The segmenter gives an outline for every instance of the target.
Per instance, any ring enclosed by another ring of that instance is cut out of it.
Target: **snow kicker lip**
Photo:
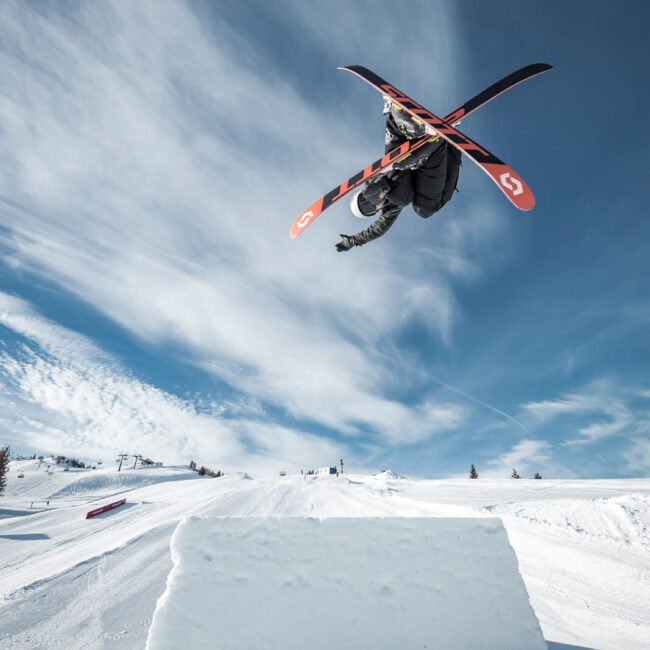
[[[329,650],[333,644],[332,628],[345,648],[453,648],[460,650],[479,647],[538,650],[547,647],[518,568],[518,561],[500,518],[445,517],[206,517],[188,516],[177,526],[170,543],[173,564],[164,595],[158,600],[147,639],[147,650],[172,650],[182,646],[207,648],[216,637],[222,650],[252,648]],[[481,588],[471,588],[478,575]]]

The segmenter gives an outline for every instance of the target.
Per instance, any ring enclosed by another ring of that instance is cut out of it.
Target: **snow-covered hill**
[[[54,465],[49,475],[38,461],[12,461],[5,494],[0,500],[0,645],[4,648],[144,648],[155,607],[172,566],[168,543],[178,523],[187,515],[216,516],[266,515],[300,517],[501,517],[517,556],[530,599],[550,648],[560,649],[563,645],[596,650],[647,648],[650,628],[650,479],[585,481],[519,480],[411,480],[386,472],[376,475],[257,477],[230,475],[214,479],[202,478],[184,468],[155,467],[132,470],[69,470]],[[86,521],[86,511],[126,496],[126,506]]]

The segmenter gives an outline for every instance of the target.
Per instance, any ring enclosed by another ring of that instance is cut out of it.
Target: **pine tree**
[[[511,478],[515,479],[519,479],[521,478],[516,469],[514,467],[511,476]]]
[[[8,470],[9,458],[9,447],[7,446],[0,450],[0,495],[3,495],[6,485],[6,475]]]
[[[541,474],[537,472],[536,474],[535,472],[534,479],[542,479],[542,475]]]
[[[471,464],[471,468],[469,477],[472,479],[476,479],[480,476],[479,475],[475,468],[474,464]]]

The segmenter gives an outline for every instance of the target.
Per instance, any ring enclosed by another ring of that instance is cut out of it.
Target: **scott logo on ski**
[[[314,213],[310,209],[301,215],[301,216],[296,222],[296,227],[302,229],[306,227],[315,217]]]
[[[500,179],[501,184],[513,193],[513,197],[523,193],[523,186],[521,181],[512,175],[508,172],[501,174]],[[511,180],[513,184],[514,182],[514,187],[507,181]]]

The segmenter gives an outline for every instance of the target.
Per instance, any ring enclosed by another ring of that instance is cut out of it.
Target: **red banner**
[[[87,519],[103,513],[109,511],[118,507],[126,503],[126,498],[119,501],[113,503],[91,511],[87,513],[86,518]]]

